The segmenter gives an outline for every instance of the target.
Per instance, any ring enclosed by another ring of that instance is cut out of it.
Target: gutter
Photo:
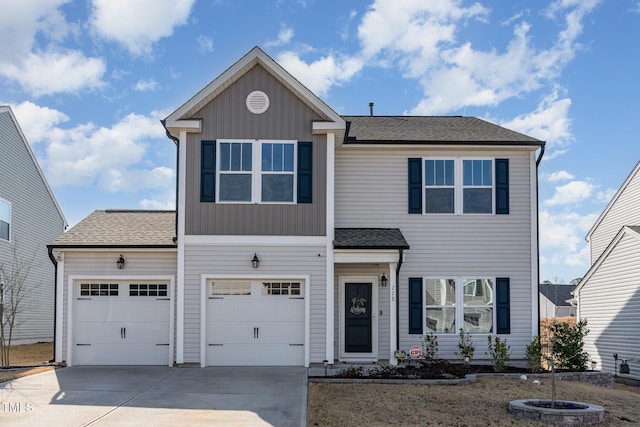
[[[166,126],[166,119],[159,120],[165,129],[166,135],[169,139],[173,140],[176,145],[177,149],[176,162],[176,198],[175,203],[176,207],[175,212],[176,212],[175,221],[175,227],[176,235],[173,239],[174,243],[177,243],[178,227],[178,202],[179,180],[179,163],[180,157],[179,138],[174,137],[169,131]]]
[[[540,337],[540,294],[539,290],[540,276],[540,243],[539,238],[540,234],[539,215],[539,200],[538,169],[543,157],[545,150],[545,144],[543,143],[540,147],[541,151],[536,161],[536,223],[537,261],[537,274],[536,293],[538,301],[537,305],[538,309],[538,320],[537,324],[538,332],[538,337]]]
[[[56,345],[57,339],[56,341],[57,308],[57,304],[56,300],[58,283],[57,282],[57,275],[58,265],[54,255],[53,254],[53,246],[47,246],[48,254],[49,257],[54,266],[54,312],[53,321],[54,319],[53,328],[53,356],[49,363],[55,362]]]
[[[403,259],[403,250],[401,247],[399,250],[399,257],[396,270],[396,349],[399,350],[400,348],[400,330],[399,321],[400,317],[399,312],[400,314],[399,292],[400,284],[399,286],[400,280],[400,269],[402,265]]]

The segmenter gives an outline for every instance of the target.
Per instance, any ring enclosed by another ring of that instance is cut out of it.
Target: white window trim
[[[461,156],[431,156],[422,158],[422,174],[421,178],[422,182],[422,214],[430,216],[472,215],[495,215],[495,192],[496,188],[495,165],[495,158],[487,157]],[[465,186],[463,180],[464,176],[463,163],[464,160],[487,160],[491,161],[492,192],[491,209],[490,213],[463,213],[464,188],[489,188],[486,186]],[[454,160],[454,186],[426,186],[425,175],[425,160]],[[454,213],[426,213],[426,201],[425,190],[428,188],[454,188]]]
[[[216,203],[225,204],[273,204],[288,205],[297,204],[297,165],[298,147],[297,140],[272,140],[266,139],[262,140],[232,139],[219,139],[216,145],[216,175],[215,179],[216,193]],[[248,143],[252,144],[252,164],[251,171],[221,171],[221,145],[224,143]],[[262,171],[262,144],[288,144],[293,145],[294,149],[293,164],[293,172],[285,171],[281,172],[267,171]],[[221,189],[220,182],[220,174],[251,174],[251,201],[228,201],[220,200]],[[276,175],[293,175],[292,201],[262,201],[262,178],[263,174]]]
[[[11,242],[12,232],[12,220],[13,212],[12,203],[6,199],[0,198],[0,203],[4,203],[8,204],[9,208],[9,219],[8,223],[9,227],[9,232],[8,239],[3,239],[5,238],[0,237],[0,240],[4,241]],[[7,221],[2,221],[5,222]]]
[[[492,280],[493,286],[490,305],[492,309],[492,331],[488,332],[475,332],[470,334],[476,336],[487,336],[495,334],[496,326],[496,310],[495,295],[496,277],[491,277],[480,275],[476,276],[470,275],[461,276],[451,275],[441,275],[439,276],[424,276],[422,279],[422,291],[423,299],[422,303],[423,311],[423,335],[427,334],[426,315],[428,309],[447,307],[453,307],[455,310],[455,322],[456,326],[455,330],[448,333],[442,332],[435,332],[434,335],[449,336],[453,336],[459,334],[460,328],[464,326],[464,308],[482,307],[479,305],[464,305],[464,280]],[[441,279],[453,279],[455,282],[455,303],[451,305],[426,305],[426,280],[439,280]]]

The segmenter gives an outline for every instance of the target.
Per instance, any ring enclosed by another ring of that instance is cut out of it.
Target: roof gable
[[[577,294],[588,282],[591,277],[600,267],[608,257],[609,255],[626,234],[640,241],[640,226],[623,226],[618,233],[597,260],[590,268],[574,291]]]
[[[254,47],[251,51],[226,70],[170,115],[164,120],[165,126],[172,133],[182,130],[200,131],[196,128],[192,115],[203,108],[207,104],[251,69],[258,64],[280,81],[286,87],[294,93],[310,107],[321,115],[327,117],[329,121],[334,123],[335,129],[342,129],[346,126],[343,118],[290,74],[262,50],[258,47]]]
[[[38,162],[12,110],[10,106],[0,106],[0,114],[8,114],[9,117],[19,136],[19,137],[28,153],[37,172],[43,184],[63,222],[64,228],[66,228],[68,224],[60,206],[57,201],[54,194],[49,185],[41,168],[40,167]]]
[[[625,191],[630,184],[635,178],[640,179],[640,160],[614,195],[611,200],[595,222],[585,237],[587,241],[590,241],[591,236],[602,222],[610,211],[617,201]]]

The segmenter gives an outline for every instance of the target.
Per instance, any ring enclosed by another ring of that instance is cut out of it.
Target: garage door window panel
[[[262,288],[262,295],[280,295],[301,296],[301,287],[300,283],[296,282],[264,282]]]
[[[164,297],[168,296],[167,285],[165,284],[129,284],[129,296],[141,296],[160,297]]]
[[[243,282],[215,281],[210,283],[210,294],[213,296],[242,296],[251,295],[251,282]]]
[[[97,283],[82,283],[80,286],[80,296],[118,296],[119,290],[119,284]]]

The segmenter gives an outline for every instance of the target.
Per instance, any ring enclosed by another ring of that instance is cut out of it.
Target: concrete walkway
[[[183,368],[155,367],[132,367],[69,367],[43,373],[0,384],[0,426],[7,426],[178,426],[304,426],[306,422],[307,373],[305,368],[285,367]]]

